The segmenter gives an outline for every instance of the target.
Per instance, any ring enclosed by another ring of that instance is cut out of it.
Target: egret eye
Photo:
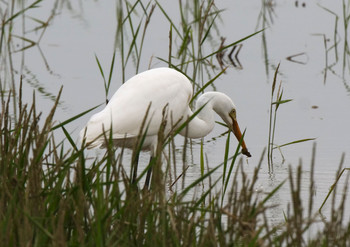
[[[230,117],[234,119],[235,121],[236,119],[236,110],[234,109],[232,109],[230,113],[229,112]]]

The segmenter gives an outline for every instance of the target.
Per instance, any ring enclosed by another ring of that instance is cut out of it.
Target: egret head
[[[214,104],[214,109],[220,116],[222,118],[229,128],[234,134],[239,142],[241,142],[242,149],[242,153],[248,157],[252,157],[248,150],[242,136],[242,134],[237,121],[237,115],[236,108],[234,104],[230,98],[226,95],[221,93],[217,100]]]

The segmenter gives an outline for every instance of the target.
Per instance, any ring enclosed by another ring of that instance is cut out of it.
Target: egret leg
[[[145,182],[144,189],[144,190],[148,190],[149,189],[149,185],[151,177],[152,171],[153,166],[151,165],[150,166],[148,169]],[[153,164],[152,163],[152,162],[154,158],[154,157],[151,156],[149,164]]]

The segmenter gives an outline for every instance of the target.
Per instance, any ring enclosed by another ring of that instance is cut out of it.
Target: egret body
[[[81,139],[85,138],[85,141],[89,148],[106,146],[105,135],[108,139],[111,133],[114,145],[129,148],[133,148],[140,132],[140,129],[145,118],[147,109],[149,108],[145,123],[144,129],[147,127],[146,137],[141,150],[151,151],[151,156],[155,155],[157,144],[157,137],[160,126],[163,120],[163,109],[166,109],[166,124],[164,132],[166,136],[174,127],[179,126],[189,118],[193,113],[189,105],[191,99],[193,94],[192,85],[186,76],[176,70],[168,68],[157,68],[140,73],[134,76],[123,84],[116,92],[102,111],[92,116],[85,127],[80,131]],[[218,92],[207,92],[200,96],[196,103],[196,109],[202,108],[196,116],[188,123],[187,128],[183,129],[180,134],[191,138],[200,138],[205,136],[211,132],[214,127],[214,111],[220,116],[240,142],[242,135],[236,117],[236,108],[232,100],[225,94]],[[245,142],[242,139],[242,153],[249,157],[251,156],[247,149]]]

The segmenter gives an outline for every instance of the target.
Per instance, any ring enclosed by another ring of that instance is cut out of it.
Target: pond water
[[[317,142],[315,166],[315,179],[316,185],[315,208],[320,206],[334,181],[342,153],[350,153],[350,97],[348,49],[347,44],[348,37],[343,20],[343,9],[341,1],[265,1],[245,1],[216,2],[217,9],[224,9],[216,23],[218,31],[212,42],[216,49],[220,46],[220,37],[226,37],[226,45],[264,28],[264,35],[259,34],[244,41],[236,59],[237,68],[232,65],[228,68],[226,74],[220,77],[215,83],[216,90],[227,93],[234,101],[238,110],[238,119],[241,129],[246,129],[245,141],[253,158],[244,159],[245,169],[250,175],[257,164],[264,149],[268,145],[269,129],[269,115],[271,99],[271,87],[276,66],[280,63],[277,84],[282,83],[283,99],[292,99],[292,101],[281,105],[278,110],[274,143],[280,145],[294,141],[309,138],[316,138],[315,141],[302,142],[280,148],[285,161],[278,150],[274,150],[274,169],[269,171],[265,157],[259,176],[258,190],[269,192],[287,177],[289,165],[295,170],[299,163],[303,162],[303,190],[308,197],[310,165],[313,142]],[[95,58],[96,54],[107,75],[115,47],[115,39],[117,27],[116,7],[117,1],[78,1],[69,3],[65,1],[42,1],[39,8],[27,10],[25,19],[16,18],[14,34],[36,41],[41,37],[40,44],[13,54],[13,65],[16,72],[14,81],[18,83],[20,73],[24,76],[24,100],[30,103],[33,90],[35,90],[39,109],[47,112],[52,105],[60,87],[64,86],[60,106],[56,115],[56,120],[63,121],[81,112],[104,102],[105,96],[103,81]],[[160,10],[156,7],[147,30],[139,71],[146,70],[149,66],[153,67],[168,66],[155,57],[167,58],[169,46],[169,23]],[[209,167],[214,167],[222,162],[225,150],[226,136],[219,137],[226,129],[218,125],[205,140],[204,150],[208,158]],[[274,210],[272,216],[278,220],[283,219],[283,212],[290,199],[287,183],[273,198],[273,202],[282,205]],[[200,173],[199,160],[200,145],[194,141],[188,178],[197,179]],[[79,131],[91,115],[91,113],[66,126],[67,129],[77,141]],[[179,23],[178,1],[161,2],[171,18]],[[120,66],[116,64],[108,97],[122,84]],[[2,58],[1,83],[10,77],[5,67],[6,60]],[[45,21],[50,19],[49,27],[27,32],[40,25],[34,18]],[[14,37],[15,50],[30,44],[22,39]],[[131,65],[127,69],[126,78],[132,76],[135,72]],[[235,139],[231,138],[232,153],[237,144]],[[346,154],[344,166],[349,167],[349,160]],[[149,160],[146,155],[141,157],[145,163]],[[57,136],[63,138],[63,134],[57,130]],[[0,3],[2,10],[6,9],[5,4]],[[265,13],[265,22],[260,16]],[[227,51],[224,60],[228,62]],[[344,184],[345,176],[339,183]],[[179,145],[184,141],[179,137]],[[101,110],[102,106],[93,112]]]

